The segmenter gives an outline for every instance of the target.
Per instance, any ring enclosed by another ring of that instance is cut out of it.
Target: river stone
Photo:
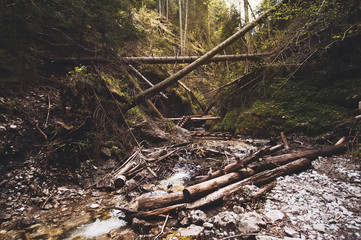
[[[271,236],[267,236],[260,235],[256,236],[256,240],[281,240],[283,239]]]
[[[325,232],[325,225],[323,224],[313,224],[312,226],[314,230],[321,232]]]
[[[190,236],[197,237],[201,234],[204,229],[203,227],[192,224],[187,228],[186,228],[179,230],[179,232],[180,236],[185,237]]]
[[[101,205],[94,203],[89,206],[90,208],[95,209],[99,207]]]
[[[235,214],[234,212],[228,211],[223,211],[225,212],[221,212],[215,216],[211,218],[211,222],[212,221],[214,225],[221,227],[235,227],[237,222],[238,222],[239,215]]]
[[[240,220],[238,222],[238,226],[239,230],[245,234],[258,232],[261,230],[260,227],[261,226],[265,226],[266,224],[262,216],[255,212],[248,212],[240,216]]]
[[[285,228],[284,226],[284,231],[288,236],[296,238],[299,237],[299,233],[293,229],[287,226]]]
[[[203,211],[199,210],[193,210],[189,213],[192,223],[197,225],[201,225],[207,220],[207,216],[206,215]]]
[[[211,229],[215,226],[213,224],[208,222],[204,222],[203,225],[204,228],[207,229]]]
[[[264,213],[264,214],[266,218],[267,218],[273,223],[284,218],[284,214],[281,211],[277,210],[269,210]]]

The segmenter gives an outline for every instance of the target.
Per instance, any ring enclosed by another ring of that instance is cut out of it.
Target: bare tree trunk
[[[189,1],[187,0],[186,0],[186,4],[185,8],[186,6],[185,13],[185,23],[184,30],[183,47],[183,54],[186,55],[187,53],[187,40],[188,24],[188,5]]]
[[[258,23],[268,16],[272,12],[274,11],[285,1],[283,0],[268,10],[252,22],[241,29],[227,39],[198,59],[190,64],[186,67],[161,82],[139,94],[135,96],[131,105],[133,107],[158,93],[168,87],[182,78],[209,60],[214,56],[233,43],[246,33],[253,29],[256,25]]]
[[[168,22],[169,16],[169,0],[166,0],[166,18]]]
[[[181,53],[179,54],[184,55],[183,48],[182,49],[183,43],[183,31],[182,14],[182,0],[180,0],[178,1],[179,5],[179,23],[180,45],[180,49]]]
[[[249,5],[248,0],[244,0],[244,9],[245,21],[245,25],[249,24]],[[248,31],[245,35],[246,43],[246,53],[248,54],[250,51],[250,34]],[[245,65],[244,69],[244,73],[248,73],[249,69],[249,64],[247,60],[244,65]]]

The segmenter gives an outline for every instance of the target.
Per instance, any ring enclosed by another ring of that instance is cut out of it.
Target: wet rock
[[[299,237],[299,233],[293,229],[291,228],[286,226],[284,229],[285,234],[288,236],[292,237],[297,238]]]
[[[279,220],[282,220],[284,218],[284,214],[281,211],[277,210],[269,210],[265,212],[264,213],[265,217],[271,221],[273,223]]]
[[[192,210],[191,212],[190,210],[189,216],[190,214],[190,218],[192,223],[197,225],[201,225],[206,221],[207,217],[205,213],[203,211],[199,210]]]
[[[204,229],[203,227],[192,224],[187,228],[178,230],[181,237],[193,237],[197,238],[202,233]]]

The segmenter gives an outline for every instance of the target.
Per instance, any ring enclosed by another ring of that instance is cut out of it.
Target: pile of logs
[[[310,167],[311,161],[319,156],[328,156],[339,153],[345,150],[347,146],[340,140],[336,145],[308,150],[290,152],[290,148],[286,138],[282,135],[283,143],[272,147],[265,147],[254,153],[243,158],[239,158],[222,169],[209,174],[201,179],[195,184],[185,187],[183,191],[164,194],[160,195],[142,196],[138,199],[138,211],[132,211],[123,208],[129,218],[149,218],[163,216],[169,212],[184,209],[193,209],[200,208],[223,198],[233,193],[241,191],[245,185],[256,185],[261,189],[250,196],[257,198],[261,196],[265,191],[269,191],[275,184],[274,181],[278,177],[295,173],[302,171]],[[274,155],[281,150],[289,153],[278,155]]]

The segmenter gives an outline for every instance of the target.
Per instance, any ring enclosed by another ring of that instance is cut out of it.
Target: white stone
[[[180,236],[185,237],[190,236],[194,236],[196,237],[200,235],[200,234],[204,229],[203,227],[192,224],[193,225],[191,225],[187,228],[179,230]]]
[[[314,229],[315,230],[321,232],[325,232],[325,225],[323,224],[314,224],[312,225]]]
[[[99,206],[99,204],[94,203],[89,206],[89,207],[93,209],[100,207]]]
[[[284,227],[284,230],[286,234],[287,235],[294,238],[298,238],[299,237],[299,233],[293,229],[289,227],[285,226],[287,227]]]
[[[276,221],[280,220],[284,218],[284,214],[281,211],[277,210],[267,210],[264,214],[266,218],[270,220],[272,223]]]

